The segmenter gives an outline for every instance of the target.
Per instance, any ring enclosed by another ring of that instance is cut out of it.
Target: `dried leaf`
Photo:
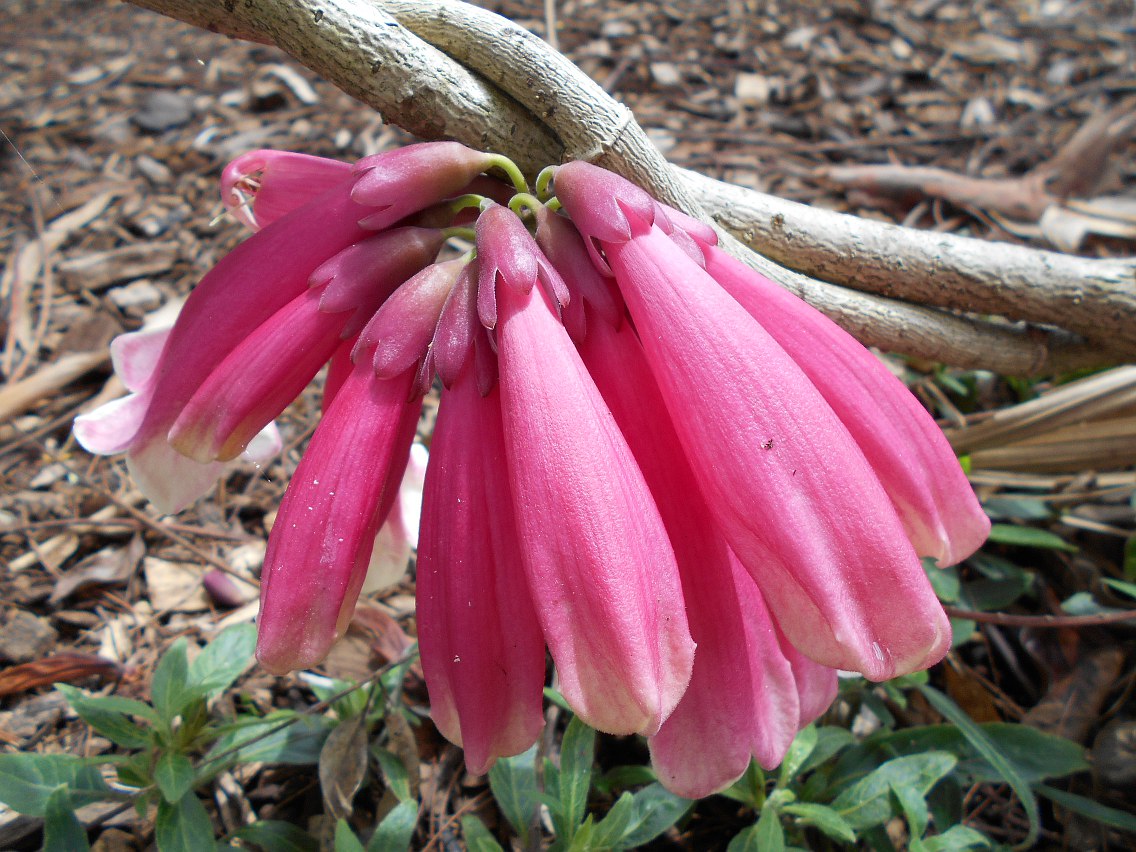
[[[146,549],[141,537],[136,534],[125,548],[105,548],[84,559],[65,573],[57,580],[50,597],[51,603],[57,603],[76,592],[93,585],[113,584],[126,582],[134,573]]]
[[[124,246],[104,252],[95,252],[61,261],[59,265],[60,271],[80,282],[85,289],[98,291],[118,282],[129,281],[164,273],[171,269],[178,257],[179,247],[175,241]]]
[[[321,751],[319,762],[319,776],[326,813],[334,820],[347,817],[352,813],[352,801],[365,776],[368,763],[368,739],[365,721],[361,716],[344,721],[331,731]]]
[[[6,696],[59,682],[72,682],[95,676],[106,679],[120,677],[125,671],[117,662],[95,655],[73,652],[69,652],[8,668],[0,672],[0,696]]]
[[[372,638],[373,650],[386,662],[399,661],[416,641],[406,634],[395,620],[379,606],[362,600],[356,607],[353,619],[356,625],[368,632]]]
[[[196,612],[210,608],[208,597],[202,584],[202,569],[194,564],[173,562],[154,557],[146,557],[143,562],[143,567],[150,601],[156,611]]]
[[[1068,252],[1078,251],[1088,236],[1093,235],[1136,240],[1136,198],[1118,197],[1104,197],[1073,205],[1053,204],[1046,208],[1040,219],[1039,224],[1043,236],[1058,249]]]
[[[1093,726],[1097,724],[1103,703],[1121,675],[1125,656],[1121,648],[1105,647],[1079,658],[1070,673],[1054,681],[1041,701],[1025,715],[1023,722],[1044,731],[1062,736],[1077,742],[1084,742]]]

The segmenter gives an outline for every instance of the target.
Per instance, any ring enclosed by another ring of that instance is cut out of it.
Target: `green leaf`
[[[159,801],[155,829],[155,836],[159,852],[202,852],[216,848],[212,823],[201,801],[191,792],[172,804],[163,800]]]
[[[408,801],[411,797],[409,779],[409,774],[401,759],[388,749],[377,747],[371,750],[378,762],[382,773],[388,787],[400,802]]]
[[[1018,797],[1025,809],[1029,824],[1028,836],[1016,848],[1031,848],[1036,841],[1040,827],[1037,801],[1032,791],[1017,769],[980,727],[946,695],[929,686],[921,686],[920,690],[929,703],[949,721],[956,725],[976,751],[997,771]]]
[[[402,801],[394,809],[389,812],[379,825],[366,848],[366,852],[405,852],[409,849],[418,819],[418,801]]]
[[[333,720],[323,716],[300,715],[292,711],[278,711],[259,719],[241,723],[222,734],[209,751],[210,758],[240,749],[226,759],[240,763],[260,762],[293,765],[317,764],[324,743],[334,724]]]
[[[539,806],[537,781],[535,767],[536,749],[535,745],[523,754],[498,760],[489,771],[489,785],[498,805],[524,846],[528,846],[530,827],[534,823]]]
[[[1087,591],[1075,593],[1061,603],[1061,609],[1065,614],[1077,616],[1098,615],[1127,612],[1128,610],[1105,606],[1096,601],[1092,593]]]
[[[929,752],[922,754],[896,758],[888,761],[869,774],[841,792],[831,804],[853,829],[861,829],[883,824],[893,815],[891,800],[891,787],[904,787],[917,791],[919,795],[925,796],[932,786],[955,767],[957,760],[954,755],[944,752]]]
[[[356,681],[322,677],[305,679],[305,683],[322,703],[331,701],[331,709],[340,720],[345,720],[359,715],[365,711],[368,700],[367,690],[360,687]]]
[[[1136,535],[1132,535],[1126,540],[1124,549],[1123,572],[1125,577],[1130,580],[1136,580]]]
[[[922,846],[923,852],[963,852],[974,849],[990,848],[992,844],[988,838],[976,830],[964,825],[953,825],[946,831],[933,837],[922,839]]]
[[[1062,777],[1090,769],[1084,750],[1080,745],[1065,738],[1043,732],[1030,726],[1010,723],[986,723],[979,727],[1010,762],[1026,782],[1032,784],[1048,779]],[[873,739],[874,744],[885,751],[901,754],[911,754],[932,750],[950,751],[960,759],[956,772],[969,783],[1003,782],[1004,778],[974,747],[959,728],[953,725],[935,725],[907,729]]]
[[[1077,552],[1078,549],[1059,536],[1050,532],[1030,527],[1006,524],[993,524],[987,542],[1008,545],[1060,550],[1068,552]]]
[[[558,835],[566,843],[570,843],[576,829],[584,819],[590,785],[594,752],[595,731],[574,716],[565,730],[561,747],[559,789],[561,826]]]
[[[1133,598],[1136,598],[1136,584],[1118,580],[1112,578],[1104,577],[1101,582],[1114,590]]]
[[[570,714],[574,714],[574,712],[560,692],[550,687],[544,687],[543,692],[544,698],[557,706],[562,710]]]
[[[625,849],[634,849],[645,845],[656,838],[681,819],[693,808],[695,802],[678,796],[668,791],[656,782],[635,793],[633,798],[634,810],[629,821],[626,832],[616,848]]]
[[[365,852],[364,847],[355,835],[346,821],[342,818],[337,821],[334,837],[334,852]]]
[[[61,785],[53,790],[47,798],[44,815],[44,837],[43,852],[82,852],[90,849],[86,830],[75,815],[67,787]]]
[[[594,827],[590,841],[590,848],[606,850],[619,848],[619,842],[628,833],[632,819],[636,811],[633,795],[629,792],[624,792],[614,804],[608,812]]]
[[[854,739],[850,731],[844,728],[833,726],[825,726],[817,728],[817,743],[797,772],[798,776],[804,775],[826,762],[852,744]]]
[[[319,844],[316,839],[298,827],[288,822],[273,820],[261,820],[236,829],[230,836],[260,847],[268,852],[319,852]]]
[[[1043,785],[1037,785],[1034,789],[1039,794],[1059,805],[1097,822],[1120,830],[1136,834],[1136,816],[1128,812],[1107,806],[1082,796]]]
[[[505,852],[501,846],[484,825],[479,818],[472,814],[461,817],[461,822],[463,837],[467,852]]]
[[[657,775],[648,765],[619,765],[604,773],[602,777],[593,781],[593,787],[602,794],[612,794],[616,791],[648,785],[657,781]]]
[[[944,603],[958,603],[960,588],[960,580],[957,566],[939,567],[933,558],[927,557],[922,560],[924,570],[937,597]]]
[[[194,697],[188,690],[188,681],[189,671],[187,659],[187,640],[183,637],[175,641],[159,660],[152,677],[151,692],[154,707],[166,725],[171,725],[174,720]]]
[[[757,848],[763,852],[784,852],[785,846],[784,834],[779,814],[773,807],[765,806],[762,810],[759,820],[755,827],[755,837]]]
[[[174,752],[165,752],[159,758],[154,770],[154,779],[163,797],[170,803],[176,803],[186,795],[192,788],[194,780],[194,767],[188,758],[181,754]]]
[[[257,630],[253,624],[239,624],[226,628],[196,656],[188,671],[188,685],[195,695],[209,697],[226,689],[251,665],[256,643]]]
[[[728,788],[719,794],[723,796],[746,805],[757,811],[761,808],[765,800],[764,783],[765,785],[764,773],[755,761],[751,759],[750,763],[742,777]]]
[[[71,806],[78,807],[115,796],[103,779],[94,761],[64,754],[2,754],[0,758],[0,801],[22,814],[39,817],[44,816],[49,798],[59,786],[68,788]]]
[[[993,520],[1011,519],[1033,521],[1046,520],[1052,517],[1052,512],[1048,505],[1038,498],[1005,497],[991,497],[983,500],[982,505],[985,512]]]
[[[847,843],[854,843],[856,839],[855,832],[849,824],[839,813],[829,806],[816,803],[800,802],[787,804],[781,807],[782,812],[793,817],[803,825],[814,827],[835,840]]]
[[[805,762],[816,746],[818,739],[817,728],[813,725],[809,725],[798,733],[791,744],[782,761],[776,787],[781,788],[786,787],[792,779],[794,779]]]
[[[763,852],[758,845],[757,828],[757,824],[744,829],[732,838],[727,848],[727,852]]]
[[[145,748],[151,740],[150,730],[132,721],[127,714],[143,716],[153,722],[157,720],[155,711],[146,704],[115,696],[95,697],[67,684],[60,683],[54,686],[83,721],[118,746],[129,749]]]
[[[899,805],[908,825],[910,838],[919,839],[926,833],[930,819],[929,807],[923,794],[908,786],[892,783],[891,791]]]

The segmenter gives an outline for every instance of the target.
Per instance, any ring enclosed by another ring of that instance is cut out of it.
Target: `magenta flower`
[[[532,197],[512,163],[449,143],[419,145],[349,164],[281,152],[257,151],[230,164],[221,179],[227,206],[256,233],[203,279],[167,339],[127,338],[116,344],[116,366],[136,395],[75,425],[91,449],[125,452],[142,488],[165,510],[185,505],[209,486],[202,475],[244,451],[326,364],[321,419],[289,486],[271,533],[263,571],[258,659],[274,673],[318,664],[346,628],[369,572],[405,566],[411,539],[399,496],[423,398],[440,381],[440,406],[422,492],[417,577],[419,646],[434,720],[442,734],[464,747],[471,772],[529,748],[541,731],[547,650],[565,699],[583,721],[609,733],[646,735],[659,780],[684,796],[703,796],[730,784],[755,759],[768,769],[779,763],[797,731],[823,713],[836,695],[837,667],[879,680],[926,667],[946,652],[950,628],[922,570],[919,554],[956,562],[980,545],[988,524],[934,422],[870,353],[824,318],[718,251],[712,229],[665,207],[615,175],[577,162],[556,169],[553,184],[565,213]],[[465,254],[443,248],[454,237],[464,239]]]

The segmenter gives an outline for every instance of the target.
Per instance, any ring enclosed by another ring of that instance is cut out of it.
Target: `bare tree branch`
[[[694,172],[682,172],[713,219],[759,253],[805,274],[886,296],[963,311],[999,314],[1033,322],[1057,325],[1081,335],[1122,358],[1136,356],[1136,259],[1088,259],[1059,253],[901,227],[811,207],[716,181]]]
[[[352,96],[377,110],[387,121],[425,139],[454,138],[480,150],[509,152],[522,168],[534,171],[561,158],[562,147],[545,126],[499,89],[486,85],[466,68],[406,30],[378,5],[363,0],[132,0],[138,5],[188,23],[237,38],[275,45]]]
[[[661,199],[704,219],[708,210],[723,225],[772,258],[801,270],[792,272],[724,238],[724,244],[756,268],[819,307],[868,344],[925,358],[1020,375],[1051,373],[1088,365],[1113,363],[1136,354],[1136,311],[1131,292],[1131,263],[1086,260],[1017,248],[1012,271],[1001,259],[1010,247],[950,236],[950,251],[940,247],[944,238],[843,216],[828,240],[819,239],[836,215],[793,204],[792,218],[777,205],[791,205],[672,168],[649,141],[629,111],[539,38],[499,16],[453,0],[135,0],[137,4],[231,36],[275,44],[350,94],[381,111],[385,119],[425,138],[454,138],[481,149],[504,152],[529,169],[567,157],[593,161],[634,180]],[[941,308],[1005,315],[1006,321],[960,316]],[[865,289],[895,298],[850,290],[837,284]],[[1057,325],[1053,328],[1024,325],[1021,321]],[[744,201],[740,216],[730,207]]]

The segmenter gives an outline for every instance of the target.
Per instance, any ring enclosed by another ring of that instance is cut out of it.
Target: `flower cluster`
[[[798,729],[828,708],[840,668],[878,681],[932,665],[949,647],[950,627],[922,569],[921,555],[951,565],[980,546],[989,525],[943,435],[909,392],[874,356],[825,317],[717,248],[713,229],[660,204],[623,178],[581,162],[542,172],[535,197],[509,161],[449,143],[429,143],[346,163],[280,152],[257,152],[236,160],[222,176],[225,201],[257,233],[220,262],[192,293],[129,407],[129,433],[87,447],[126,453],[133,475],[161,509],[176,511],[207,489],[220,463],[243,452],[327,363],[322,418],[289,485],[270,537],[263,573],[258,658],[276,673],[319,663],[350,619],[381,525],[392,511],[425,394],[440,379],[441,399],[424,486],[417,574],[419,644],[434,721],[477,772],[532,745],[540,731],[548,649],[565,699],[583,721],[605,732],[646,735],[660,781],[683,796],[704,796],[738,778],[751,760],[776,766]]]

